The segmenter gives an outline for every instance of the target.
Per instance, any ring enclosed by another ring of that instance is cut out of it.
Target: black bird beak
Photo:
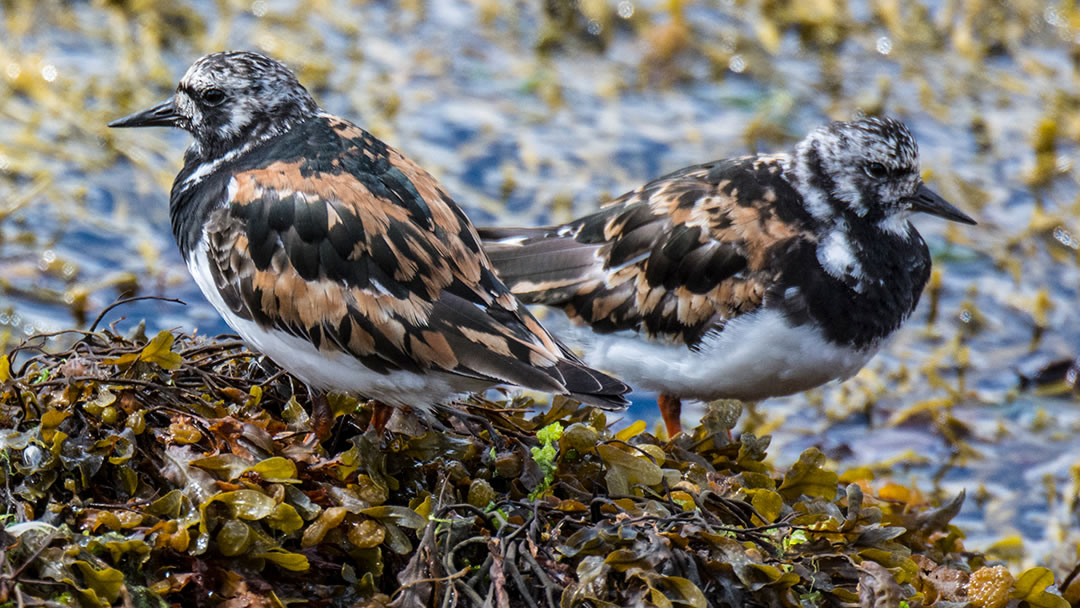
[[[931,214],[949,220],[974,225],[976,221],[948,202],[925,185],[920,185],[915,195],[909,198],[912,210]]]
[[[152,107],[111,122],[107,126],[114,128],[126,128],[160,126],[177,126],[180,117],[176,112],[174,96]]]

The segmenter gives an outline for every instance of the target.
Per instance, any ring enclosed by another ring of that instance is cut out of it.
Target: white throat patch
[[[818,246],[817,251],[817,259],[826,272],[835,278],[846,283],[849,277],[855,279],[854,290],[861,292],[864,273],[858,260],[849,235],[846,229],[846,224],[841,227],[828,231]]]
[[[911,213],[908,209],[889,215],[878,223],[878,228],[884,232],[890,234],[909,240],[911,235],[910,230],[911,225],[908,220],[909,220]]]

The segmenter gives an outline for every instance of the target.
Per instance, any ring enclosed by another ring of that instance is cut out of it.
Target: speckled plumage
[[[479,231],[500,275],[523,301],[559,307],[577,324],[588,329],[586,360],[640,387],[659,391],[668,399],[760,398],[788,394],[853,374],[910,315],[930,274],[930,257],[925,243],[906,218],[914,211],[925,211],[958,221],[972,221],[925,187],[920,180],[916,142],[901,122],[872,118],[853,122],[828,124],[813,132],[789,154],[747,156],[688,167],[655,180],[610,202],[596,213],[561,226],[545,228],[489,228]]]
[[[117,122],[113,126],[175,125],[192,132],[196,139],[173,186],[170,205],[173,230],[182,253],[202,291],[233,328],[253,346],[315,388],[351,390],[384,403],[424,408],[496,384],[511,384],[577,398],[606,408],[624,407],[627,386],[584,365],[547,332],[494,274],[473,226],[435,178],[393,148],[351,123],[322,112],[285,66],[255,53],[232,52],[210,55],[193,63],[170,101]]]

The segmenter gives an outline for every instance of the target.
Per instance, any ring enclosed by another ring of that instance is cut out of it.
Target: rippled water
[[[1026,559],[1057,565],[1076,558],[1080,465],[1080,421],[1075,396],[1043,396],[1018,388],[1017,370],[1075,354],[1080,343],[1077,303],[1080,215],[1075,168],[1080,137],[1079,12],[1039,2],[945,1],[927,3],[754,0],[731,2],[596,0],[503,3],[492,0],[436,2],[207,2],[135,13],[136,3],[10,2],[0,9],[0,258],[0,348],[37,331],[82,326],[122,292],[183,298],[187,306],[145,301],[123,308],[130,321],[145,318],[151,328],[194,327],[209,335],[227,330],[190,281],[168,231],[167,192],[189,139],[168,129],[109,132],[104,123],[166,97],[190,61],[204,53],[225,48],[260,48],[291,64],[327,110],[351,118],[398,147],[436,174],[477,223],[532,224],[568,219],[671,169],[720,157],[785,148],[823,121],[885,111],[908,122],[919,141],[928,183],[981,222],[972,228],[925,217],[914,220],[935,254],[936,282],[907,326],[857,378],[843,385],[761,404],[741,421],[746,430],[774,434],[772,457],[788,463],[809,445],[821,446],[842,469],[871,466],[877,478],[915,483],[930,496],[969,492],[961,523],[977,549],[1017,533],[1025,539]],[[656,419],[652,401],[642,395],[630,416]]]

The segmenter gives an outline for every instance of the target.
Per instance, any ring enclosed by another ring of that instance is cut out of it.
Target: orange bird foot
[[[667,394],[660,394],[657,401],[662,417],[664,421],[669,439],[673,438],[677,435],[682,432],[681,421],[681,399]]]

